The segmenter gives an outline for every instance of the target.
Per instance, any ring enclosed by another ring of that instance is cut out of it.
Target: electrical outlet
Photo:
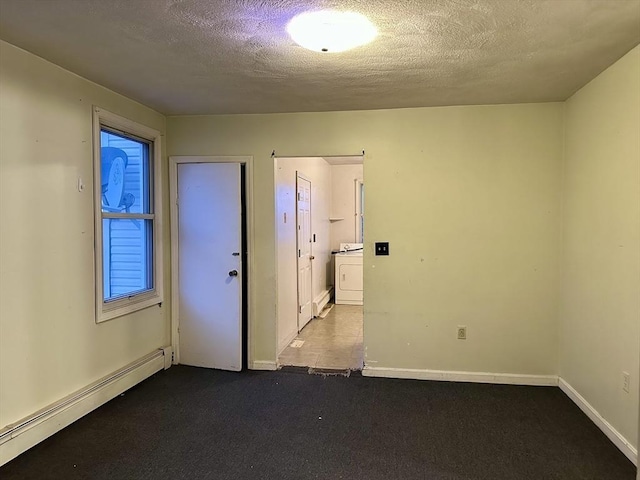
[[[625,392],[629,393],[630,389],[630,374],[627,372],[622,372],[623,382],[622,388]]]
[[[458,326],[457,329],[457,339],[462,340],[466,340],[467,336],[467,327],[465,326]]]

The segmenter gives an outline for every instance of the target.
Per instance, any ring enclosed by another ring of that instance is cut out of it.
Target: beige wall
[[[363,164],[356,164],[348,165],[331,165],[332,185],[332,200],[331,217],[340,218],[344,219],[331,222],[331,250],[339,250],[340,243],[359,242],[356,238],[356,224],[355,220],[356,204],[356,196],[355,179],[363,179]]]
[[[577,390],[601,415],[637,448],[640,312],[640,47],[637,47],[570,98],[566,104],[566,161],[564,179],[564,233],[563,237],[560,366],[561,377]],[[622,389],[622,371],[631,373],[631,392],[626,394]]]
[[[278,156],[344,156],[366,151],[364,170],[367,192],[367,211],[365,257],[365,345],[368,365],[389,367],[539,374],[557,374],[557,294],[559,282],[560,188],[562,149],[562,104],[545,104],[428,108],[376,111],[224,116],[192,116],[167,118],[169,155],[252,155],[255,159],[256,264],[252,305],[258,317],[252,328],[255,360],[275,361],[277,340],[276,325],[274,183],[273,149]],[[391,255],[385,258],[372,256],[372,242],[389,240]],[[468,341],[455,339],[457,324],[468,325]]]
[[[632,443],[637,439],[640,239],[640,114],[640,51],[638,47],[563,104],[425,108],[382,111],[223,116],[170,117],[168,153],[172,155],[251,155],[255,157],[256,267],[252,278],[253,360],[275,361],[278,337],[276,323],[276,229],[273,149],[281,156],[354,156],[365,150],[367,209],[365,256],[365,343],[368,366],[536,374],[559,373]],[[164,132],[165,120],[160,114],[0,41],[0,427],[17,420],[169,342],[169,284],[165,290],[165,304],[98,325],[94,324],[91,106],[95,104]],[[390,241],[390,257],[373,257],[372,242]],[[631,372],[631,394],[621,392],[621,371]],[[468,325],[468,341],[455,340],[456,325]],[[168,267],[168,214],[165,223],[165,263]],[[88,187],[81,193],[75,188],[79,175]]]
[[[308,158],[275,158],[277,168],[276,177],[277,207],[276,224],[278,239],[277,247],[278,253],[277,261],[278,285],[278,351],[280,352],[298,332],[297,293],[297,259],[296,208],[296,181],[297,173],[301,174],[311,182],[311,222],[312,234],[316,234],[316,242],[312,244],[312,253],[315,258],[312,262],[312,301],[324,292],[329,285],[330,265],[330,238],[329,215],[331,203],[331,166],[323,159],[318,157]],[[286,223],[284,219],[285,213],[287,217]]]
[[[169,303],[97,325],[94,318],[94,308],[92,148],[92,104],[96,105],[164,132],[166,123],[160,114],[83,79],[6,43],[0,42],[0,299],[0,428],[18,420],[158,348],[169,343]],[[77,177],[83,177],[86,188],[81,194],[77,188]]]
[[[365,255],[365,341],[368,365],[385,367],[542,374],[559,373],[626,438],[637,446],[638,409],[640,226],[640,46],[635,49],[563,104],[423,108],[383,111],[224,116],[170,117],[168,121],[170,155],[251,155],[255,157],[256,267],[252,280],[254,360],[275,361],[277,344],[274,167],[271,151],[288,156],[345,156],[366,151],[367,211]],[[169,342],[169,286],[165,285],[165,304],[98,325],[94,321],[91,108],[94,104],[164,132],[164,116],[1,41],[0,44],[0,427],[16,421]],[[391,241],[390,257],[373,257],[372,245],[376,241]],[[168,199],[165,203],[165,280],[168,276]],[[631,373],[631,393],[622,393],[622,370]],[[469,339],[455,341],[455,327],[467,324]],[[77,192],[77,177],[84,178],[85,192]],[[165,194],[168,175],[163,166]]]

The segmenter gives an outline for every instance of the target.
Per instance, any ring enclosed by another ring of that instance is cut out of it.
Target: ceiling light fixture
[[[365,16],[358,13],[328,10],[302,13],[293,18],[287,26],[287,30],[292,39],[301,46],[313,51],[335,53],[342,52],[371,42],[377,35],[377,29]]]

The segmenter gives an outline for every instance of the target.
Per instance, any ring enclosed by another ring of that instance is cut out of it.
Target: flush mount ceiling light
[[[377,31],[374,25],[363,15],[353,12],[329,11],[306,12],[296,16],[288,23],[287,30],[292,39],[301,46],[313,51],[335,53],[342,52],[371,42],[377,36]]]

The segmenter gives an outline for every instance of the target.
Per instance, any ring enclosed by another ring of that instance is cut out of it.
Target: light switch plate
[[[375,255],[378,256],[388,256],[389,254],[389,242],[376,242],[375,245]]]

